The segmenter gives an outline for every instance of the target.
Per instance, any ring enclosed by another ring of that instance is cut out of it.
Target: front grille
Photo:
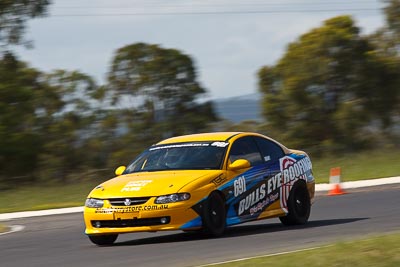
[[[98,228],[117,228],[132,227],[147,226],[151,226],[167,224],[171,221],[169,216],[165,217],[147,218],[138,219],[114,220],[92,220],[91,223],[93,227]]]
[[[112,206],[129,206],[140,205],[145,203],[151,198],[149,197],[139,197],[137,198],[121,198],[109,199],[109,203],[110,202]]]

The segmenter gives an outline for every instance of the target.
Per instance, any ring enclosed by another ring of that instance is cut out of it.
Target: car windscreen
[[[175,170],[188,170],[211,169],[220,169],[222,164],[223,159],[228,143],[224,142],[192,142],[188,143],[178,143],[152,146],[135,159],[128,167],[124,173],[128,173],[148,171]]]

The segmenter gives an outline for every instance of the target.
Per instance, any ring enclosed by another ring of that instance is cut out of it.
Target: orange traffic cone
[[[335,167],[337,168],[331,168],[330,173],[330,179],[329,177],[330,184],[334,185],[333,186],[332,189],[328,192],[328,196],[339,195],[345,194],[345,193],[341,188],[340,184],[341,172],[341,168],[339,167]]]

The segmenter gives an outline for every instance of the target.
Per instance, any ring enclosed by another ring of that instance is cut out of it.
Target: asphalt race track
[[[10,225],[25,225],[24,231],[0,235],[0,267],[25,266],[158,266],[194,266],[228,260],[312,247],[323,245],[335,241],[343,241],[356,238],[363,238],[381,233],[400,231],[400,185],[370,188],[367,191],[361,190],[352,191],[348,194],[337,196],[318,195],[312,210],[310,221],[306,226],[298,227],[283,227],[277,219],[266,220],[253,223],[249,223],[229,228],[224,236],[220,238],[208,239],[197,233],[169,232],[143,233],[120,235],[115,245],[110,247],[98,247],[92,244],[83,233],[84,227],[81,214],[58,215],[14,220],[6,223]]]

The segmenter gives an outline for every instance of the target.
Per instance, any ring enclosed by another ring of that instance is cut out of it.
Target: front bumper
[[[104,208],[91,208],[85,207],[84,212],[84,219],[86,227],[85,233],[89,235],[112,234],[139,232],[175,230],[187,230],[196,229],[201,227],[201,220],[199,220],[199,215],[186,203],[177,203],[154,205],[143,205],[124,207],[113,207],[107,203]],[[191,221],[198,221],[197,225],[191,224],[191,228],[185,228],[182,226]]]

